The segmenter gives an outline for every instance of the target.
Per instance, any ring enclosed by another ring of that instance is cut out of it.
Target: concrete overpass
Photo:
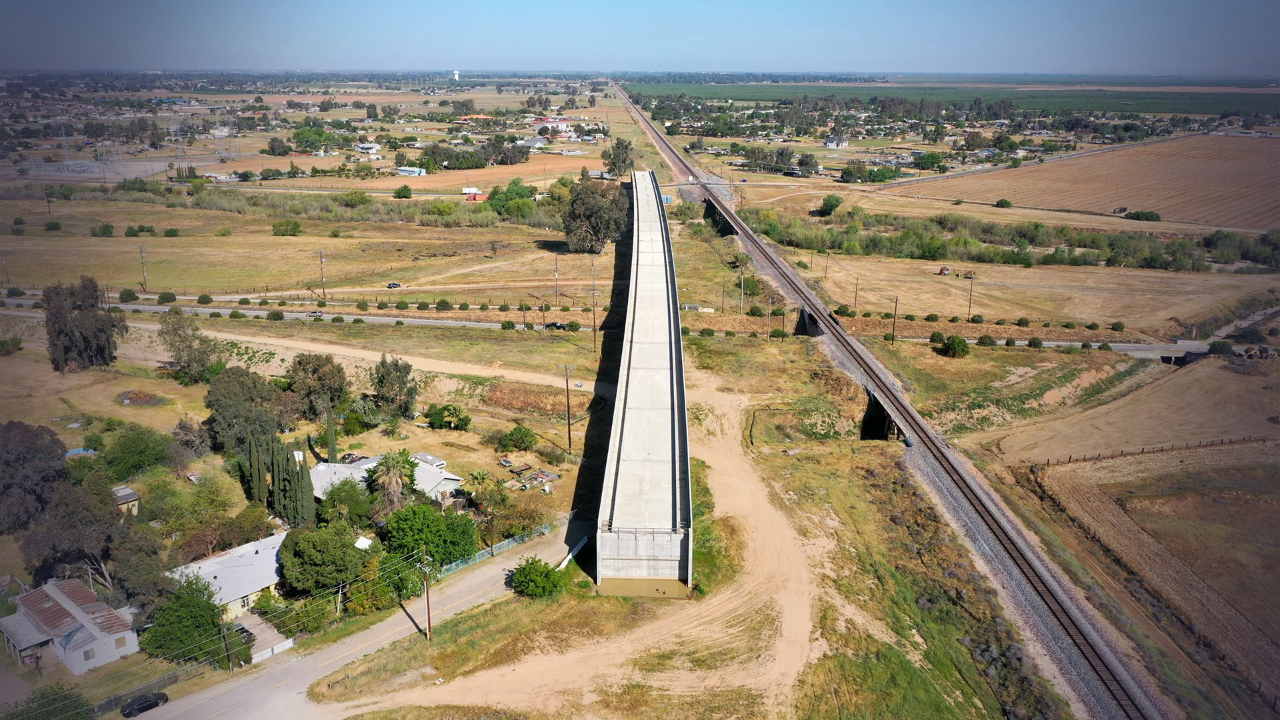
[[[652,171],[633,172],[633,236],[626,322],[596,538],[598,587],[602,594],[684,597],[691,587],[692,551],[691,498],[685,392],[676,280],[670,235],[658,183]]]

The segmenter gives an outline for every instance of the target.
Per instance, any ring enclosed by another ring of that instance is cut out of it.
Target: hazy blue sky
[[[1108,0],[992,2],[935,1],[806,3],[752,0],[656,3],[662,15],[642,14],[640,3],[590,2],[356,2],[328,0],[285,2],[234,0],[199,2],[144,0],[0,0],[0,67],[35,69],[229,69],[698,70],[1146,74],[1280,76],[1280,0],[1240,0],[1225,5],[1211,0]]]

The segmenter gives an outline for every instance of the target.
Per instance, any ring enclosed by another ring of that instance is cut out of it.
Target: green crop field
[[[1012,87],[915,86],[853,85],[755,84],[725,85],[703,84],[643,83],[625,85],[626,90],[649,96],[680,94],[706,99],[768,102],[807,95],[816,97],[835,96],[845,98],[855,97],[866,100],[874,96],[889,96],[948,103],[955,102],[967,104],[977,97],[989,102],[1010,98],[1019,109],[1036,109],[1054,112],[1064,110],[1082,110],[1174,114],[1218,114],[1225,112],[1252,114],[1280,114],[1280,94],[1233,92],[1191,92],[1080,90],[1022,90]]]

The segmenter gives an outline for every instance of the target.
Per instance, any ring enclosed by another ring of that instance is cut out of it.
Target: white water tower
[[[453,70],[453,78],[455,82],[459,82],[459,71],[455,70],[454,72]]]

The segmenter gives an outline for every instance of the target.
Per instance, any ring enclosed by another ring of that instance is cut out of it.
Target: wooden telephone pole
[[[571,371],[576,368],[576,365],[562,364],[564,365],[557,365],[557,369],[563,369],[565,380],[566,423],[567,446],[569,454],[572,454],[572,436],[571,427],[572,421],[571,414],[569,380]]]

